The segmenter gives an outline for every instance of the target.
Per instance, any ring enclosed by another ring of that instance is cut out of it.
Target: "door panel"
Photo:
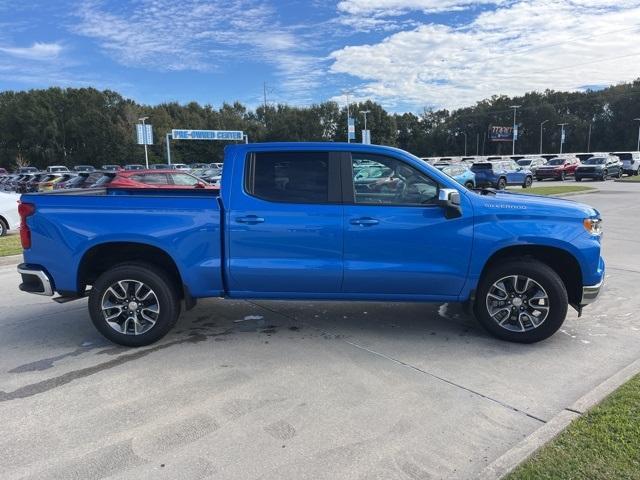
[[[229,251],[229,291],[233,292],[276,293],[340,293],[343,269],[342,259],[343,249],[343,208],[339,203],[339,171],[338,160],[330,159],[327,152],[289,152],[257,152],[246,160],[246,171],[251,184],[245,186],[244,191],[234,191],[231,204],[233,208],[227,216]]]
[[[465,281],[470,258],[473,229],[473,219],[470,202],[461,194],[463,213],[461,218],[447,220],[441,207],[433,204],[432,197],[437,195],[437,184],[416,168],[396,159],[354,153],[353,163],[347,158],[348,165],[343,168],[343,175],[353,175],[353,168],[365,161],[382,163],[393,171],[385,182],[376,186],[375,191],[363,190],[357,181],[351,183],[351,190],[344,209],[344,273],[343,292],[375,296],[389,294],[400,297],[419,296],[453,296],[459,294]],[[415,173],[402,172],[403,168],[411,168]]]

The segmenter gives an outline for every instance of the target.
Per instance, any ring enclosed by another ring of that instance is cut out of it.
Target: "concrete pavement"
[[[597,303],[586,309],[581,319],[571,312],[562,330],[549,340],[535,345],[508,344],[489,337],[456,305],[296,302],[244,302],[207,300],[183,317],[173,333],[157,345],[131,351],[103,341],[90,324],[84,300],[61,305],[16,291],[18,280],[13,267],[0,267],[0,478],[250,478],[371,479],[474,478],[490,463],[593,388],[640,357],[640,301],[634,291],[640,279],[640,228],[632,221],[640,185],[599,182],[600,192],[571,198],[594,205],[605,217],[604,251],[608,266],[606,290]]]

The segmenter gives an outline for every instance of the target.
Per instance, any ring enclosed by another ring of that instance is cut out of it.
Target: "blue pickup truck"
[[[597,210],[573,201],[487,190],[470,191],[445,174],[404,151],[388,147],[333,143],[274,143],[230,146],[226,148],[220,195],[213,191],[194,191],[99,189],[22,195],[20,209],[24,263],[19,266],[22,291],[51,296],[62,302],[88,296],[88,309],[95,327],[112,342],[129,346],[149,345],[163,337],[175,325],[182,307],[189,310],[203,297],[387,301],[464,302],[491,334],[506,340],[528,343],[546,339],[562,326],[569,304],[579,311],[597,297],[604,279],[604,263],[601,257],[601,218]],[[384,171],[374,178],[357,174],[364,168]]]

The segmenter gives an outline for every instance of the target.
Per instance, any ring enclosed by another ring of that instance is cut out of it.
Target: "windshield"
[[[565,161],[565,160],[560,158],[557,158],[549,160],[548,165],[563,165]]]
[[[607,159],[600,157],[593,157],[581,162],[585,165],[600,165],[605,163]]]

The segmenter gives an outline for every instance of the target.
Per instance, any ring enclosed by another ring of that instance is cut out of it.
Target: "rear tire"
[[[580,177],[575,177],[575,181],[577,182],[581,182],[582,178]]]
[[[97,330],[109,340],[117,344],[130,347],[138,347],[152,344],[166,335],[176,323],[180,310],[180,303],[176,288],[164,271],[147,263],[117,265],[104,273],[94,282],[89,295],[89,310],[92,321]],[[151,292],[151,302],[149,298],[148,292]],[[117,312],[118,316],[111,318]],[[138,289],[138,285],[144,285]],[[107,318],[112,319],[108,323]]]
[[[562,172],[560,175],[559,179],[560,181],[564,181],[566,178],[565,172]]]
[[[556,272],[547,265],[535,260],[513,259],[492,267],[483,274],[478,287],[474,310],[477,319],[486,330],[497,338],[509,341],[523,343],[534,343],[550,337],[563,325],[568,309],[568,298],[565,286]],[[508,285],[512,282],[513,275],[518,277],[512,294]],[[501,299],[502,291],[507,292],[503,302]],[[505,305],[495,305],[501,301]],[[524,279],[529,279],[528,284]]]
[[[4,219],[0,217],[0,237],[2,237],[6,235],[8,231],[8,226]]]

